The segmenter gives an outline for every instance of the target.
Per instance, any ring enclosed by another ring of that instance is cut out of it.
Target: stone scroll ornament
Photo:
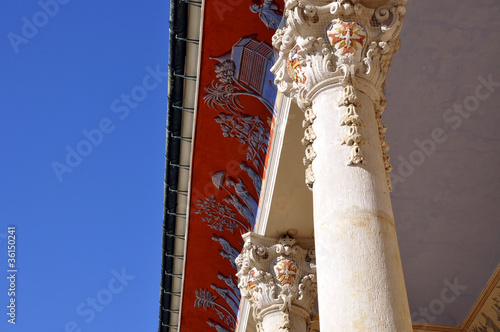
[[[245,242],[242,252],[236,259],[238,270],[237,276],[239,281],[238,286],[241,292],[242,296],[250,300],[253,310],[253,316],[256,323],[258,332],[263,332],[266,318],[278,322],[279,331],[299,331],[302,325],[309,332],[316,315],[314,304],[317,293],[315,256],[313,244],[313,240],[306,240],[302,242],[286,236],[277,239],[264,237],[253,233],[247,233],[243,235]]]
[[[388,173],[392,170],[387,152],[389,148],[385,136],[386,127],[382,123],[381,116],[385,108],[386,102],[383,90],[390,62],[400,45],[399,36],[405,11],[404,4],[407,0],[396,0],[384,2],[390,4],[375,8],[369,8],[362,5],[363,0],[339,0],[328,3],[318,0],[285,0],[285,11],[286,27],[277,30],[273,38],[273,45],[278,53],[278,59],[271,70],[275,75],[275,82],[279,90],[294,98],[305,114],[303,125],[305,132],[302,142],[306,147],[306,154],[304,161],[306,168],[306,184],[312,190],[314,179],[313,162],[316,156],[314,149],[314,141],[316,137],[314,126],[316,115],[312,107],[311,96],[322,87],[329,85],[339,85],[344,89],[338,104],[345,112],[339,125],[346,127],[346,134],[338,143],[350,147],[349,159],[345,163],[350,166],[363,166],[368,163],[363,154],[363,145],[369,144],[363,136],[363,110],[358,103],[356,92],[361,91],[370,97],[374,106],[380,141],[389,189],[392,190]]]

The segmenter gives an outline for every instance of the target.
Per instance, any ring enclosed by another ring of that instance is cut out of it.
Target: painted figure
[[[248,166],[242,163],[241,165],[240,163],[240,168],[246,172],[251,179],[254,185],[256,191],[260,198],[261,189],[262,185],[262,180],[260,176],[255,170]]]
[[[277,30],[280,24],[283,16],[279,13],[279,9],[277,5],[273,3],[273,0],[265,0],[261,5],[254,4],[250,5],[250,10],[254,13],[258,13],[261,20],[268,28],[273,30]]]
[[[245,204],[250,210],[252,212],[253,216],[257,216],[258,208],[258,204],[255,200],[248,192],[246,189],[247,187],[243,184],[242,180],[238,178],[238,182],[237,183],[231,179],[226,180],[226,185],[229,187],[234,187],[236,194],[242,199]]]

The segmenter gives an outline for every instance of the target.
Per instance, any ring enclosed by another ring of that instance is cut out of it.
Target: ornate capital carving
[[[306,182],[311,189],[314,179],[311,164],[316,156],[312,147],[314,130],[310,128],[314,122],[315,114],[311,107],[311,102],[317,92],[325,86],[339,85],[344,87],[344,94],[338,104],[345,107],[345,115],[339,125],[346,126],[346,135],[340,143],[351,147],[351,153],[347,165],[362,166],[366,164],[361,150],[365,142],[360,131],[363,126],[359,119],[356,91],[361,91],[370,97],[374,105],[386,170],[390,172],[391,168],[387,154],[388,146],[385,140],[385,127],[381,121],[381,115],[385,107],[385,100],[383,89],[391,59],[400,47],[399,37],[405,12],[404,4],[407,0],[382,0],[369,3],[361,0],[338,0],[328,3],[318,0],[285,0],[285,11],[286,27],[277,30],[273,38],[273,44],[278,53],[278,59],[271,70],[275,75],[275,82],[279,90],[295,98],[298,104],[306,113],[304,124],[306,131],[303,143],[308,146],[305,161],[307,168]],[[375,4],[380,6],[373,8]]]
[[[257,332],[265,331],[266,319],[274,321],[274,331],[303,331],[304,326],[308,332],[316,316],[314,305],[317,293],[315,258],[313,240],[297,241],[287,236],[278,239],[268,238],[252,233],[247,233],[243,235],[245,242],[242,252],[236,259],[238,270],[237,276],[239,280],[238,286],[241,292],[242,296],[250,300],[253,310],[253,316],[257,324]]]
[[[286,27],[277,30],[273,38],[273,45],[280,54],[272,70],[276,77],[275,82],[281,91],[296,96],[299,103],[307,101],[308,93],[314,92],[316,86],[336,82],[346,82],[351,76],[357,80],[364,80],[376,89],[381,89],[384,83],[390,61],[399,48],[399,36],[405,11],[404,0],[386,1],[388,4],[375,8],[364,7],[359,0],[337,0],[324,5],[325,1],[313,0],[285,0],[285,9]]]

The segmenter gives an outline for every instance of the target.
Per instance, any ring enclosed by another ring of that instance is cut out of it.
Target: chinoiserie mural
[[[282,13],[278,5],[270,0],[264,0],[233,7],[231,11],[217,12],[221,7],[206,3],[204,9],[203,33],[199,85],[199,97],[196,115],[194,150],[192,167],[190,215],[188,229],[181,323],[182,329],[191,330],[234,331],[238,323],[238,315],[241,295],[237,285],[235,260],[241,250],[243,243],[241,235],[253,229],[259,212],[259,198],[266,172],[266,160],[272,135],[277,89],[270,69],[274,63],[274,53],[271,43],[272,36],[282,20]],[[283,262],[283,269],[292,268],[288,262]]]

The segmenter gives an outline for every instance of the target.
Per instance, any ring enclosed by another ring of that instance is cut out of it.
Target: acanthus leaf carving
[[[244,233],[245,244],[241,253],[236,260],[238,268],[238,283],[242,296],[250,300],[253,309],[252,313],[258,328],[262,330],[263,322],[268,314],[279,314],[281,318],[278,328],[284,331],[293,331],[291,315],[299,315],[298,319],[303,319],[308,331],[316,316],[313,304],[317,293],[315,259],[312,240],[299,241],[285,235],[279,239],[269,238],[252,233]]]
[[[327,4],[318,0],[286,0],[285,11],[286,26],[277,31],[273,39],[273,44],[278,53],[278,58],[271,70],[275,75],[275,82],[279,90],[293,97],[305,114],[304,128],[306,129],[303,141],[306,146],[306,183],[311,189],[314,182],[313,161],[310,145],[314,147],[314,117],[307,116],[312,113],[311,100],[315,92],[323,86],[330,84],[336,84],[348,89],[363,91],[371,98],[376,112],[376,118],[379,129],[379,143],[382,147],[384,164],[387,173],[392,170],[387,153],[388,147],[385,137],[385,128],[381,120],[381,115],[385,107],[383,89],[391,59],[400,47],[399,36],[405,11],[404,0],[387,1],[388,4],[375,8],[366,7],[358,0],[336,0]],[[345,113],[339,125],[348,127],[348,133],[345,139],[341,139],[341,143],[351,147],[347,164],[353,166],[362,166],[367,163],[362,153],[363,145],[369,143],[357,137],[349,137],[353,131],[358,135],[362,135],[362,117],[359,113],[359,105],[350,98],[344,99]],[[390,189],[390,179],[387,174],[388,184]]]

